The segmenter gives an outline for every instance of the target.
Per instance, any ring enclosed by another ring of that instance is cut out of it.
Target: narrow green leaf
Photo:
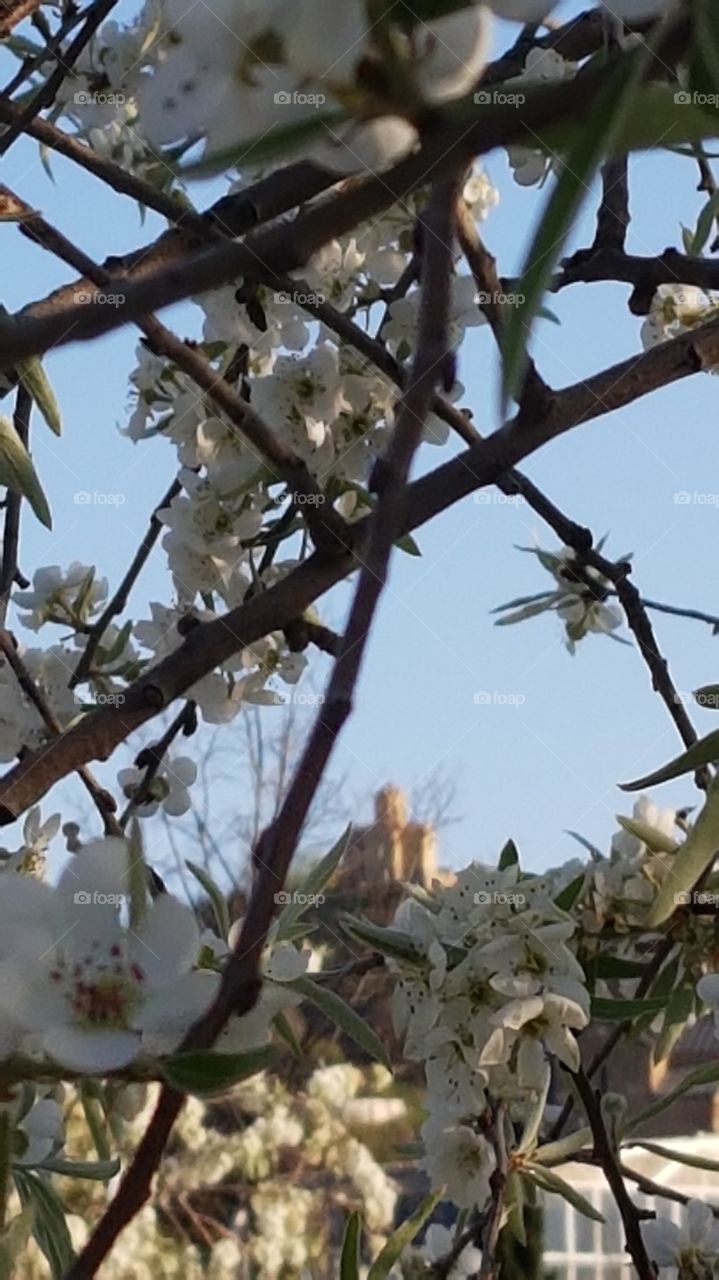
[[[526,1119],[517,1152],[525,1156],[532,1152],[536,1146],[539,1133],[545,1114],[546,1104],[551,1081],[548,1070],[544,1086]]]
[[[142,827],[137,817],[133,816],[130,823],[128,845],[128,883],[130,900],[129,909],[129,917],[132,928],[137,929],[141,926],[147,912],[148,898],[148,869],[145,857]]]
[[[432,1214],[442,1198],[444,1192],[441,1188],[439,1191],[429,1194],[421,1203],[417,1209],[390,1237],[370,1269],[366,1280],[386,1280],[402,1253],[410,1244],[426,1221]]]
[[[646,65],[646,51],[641,49],[631,58],[625,58],[609,76],[605,87],[598,96],[586,126],[576,135],[563,159],[562,167],[530,247],[516,292],[525,300],[512,309],[502,331],[503,373],[503,408],[519,392],[527,364],[527,347],[533,325],[547,287],[566,240],[588,193],[595,173],[623,122],[638,83]]]
[[[562,1163],[584,1148],[592,1145],[592,1130],[586,1126],[557,1140],[541,1146],[534,1151],[532,1157],[532,1162],[550,1166],[556,1163]]]
[[[128,620],[119,631],[111,647],[104,652],[104,663],[108,665],[114,662],[120,657],[124,650],[132,633],[133,624],[131,620]]]
[[[719,851],[719,785],[715,782],[710,785],[704,805],[688,834],[685,842],[674,856],[669,874],[662,884],[650,910],[647,923],[649,928],[656,928],[669,918],[713,861]]]
[[[273,1025],[280,1036],[287,1043],[295,1058],[299,1059],[302,1054],[301,1046],[296,1036],[289,1020],[285,1014],[281,1011],[274,1016]]]
[[[506,613],[495,621],[495,626],[510,626],[537,616],[552,609],[557,598],[556,592],[551,592],[548,599],[539,600],[525,605],[512,612]]]
[[[521,1175],[514,1170],[507,1177],[505,1185],[504,1206],[507,1213],[507,1219],[506,1228],[521,1246],[526,1246],[526,1233],[525,1205],[536,1198],[534,1184],[523,1181]]]
[[[602,1223],[606,1220],[591,1203],[555,1172],[545,1166],[539,1166],[532,1163],[525,1166],[525,1176],[543,1190],[560,1195],[581,1214],[594,1221]]]
[[[515,842],[510,838],[504,846],[500,854],[498,865],[498,870],[506,870],[512,867],[519,865],[519,853]]]
[[[86,1079],[79,1085],[79,1090],[84,1117],[92,1138],[98,1157],[103,1161],[111,1159],[111,1148],[106,1126],[106,1117],[103,1092],[98,1082],[91,1079]]]
[[[40,411],[45,421],[55,435],[60,436],[62,432],[62,423],[59,405],[55,394],[39,358],[34,356],[27,361],[20,363],[16,367],[19,378],[28,393]]]
[[[719,1082],[719,1062],[695,1069],[687,1074],[679,1084],[671,1091],[641,1111],[627,1123],[624,1131],[626,1135],[671,1107],[679,1098],[692,1089],[714,1083]]]
[[[633,1140],[629,1145],[633,1147],[638,1147],[662,1158],[694,1168],[715,1172],[719,1172],[719,1161],[675,1150],[653,1142]]]
[[[362,1219],[359,1212],[355,1212],[350,1215],[347,1223],[343,1240],[340,1264],[340,1280],[359,1280],[360,1274],[360,1249],[362,1226]]]
[[[27,498],[36,516],[48,529],[52,529],[52,521],[49,507],[29,454],[11,421],[4,417],[0,417],[0,484]]]
[[[277,939],[287,939],[288,931],[313,904],[313,900],[321,894],[348,849],[353,826],[349,824],[330,851],[319,861],[303,882],[300,889],[289,897],[294,898],[285,905],[277,920],[276,935]]]
[[[632,782],[620,785],[620,789],[627,791],[643,790],[695,771],[719,758],[719,730],[714,730],[666,765],[652,773]]]
[[[693,256],[701,255],[712,232],[719,210],[719,192],[714,192],[709,198],[700,213],[694,234],[691,239],[691,246],[689,251]]]
[[[570,912],[579,898],[584,887],[586,878],[583,873],[574,879],[559,893],[555,899],[555,905],[565,912]]]
[[[283,984],[296,992],[304,999],[308,1000],[321,1010],[331,1023],[344,1032],[372,1058],[389,1068],[391,1064],[387,1051],[374,1030],[338,995],[328,988],[321,986],[305,975]]]
[[[554,590],[548,590],[528,596],[518,597],[491,610],[490,613],[494,614],[513,609],[542,600],[547,600],[557,594]]]
[[[169,1084],[180,1091],[202,1097],[226,1092],[236,1084],[267,1068],[272,1063],[274,1056],[271,1048],[261,1048],[243,1053],[224,1053],[209,1051],[192,1051],[179,1053],[167,1059],[163,1065],[163,1073]]]
[[[411,534],[406,534],[397,540],[395,544],[398,549],[414,557],[421,557],[422,553],[418,544]]]
[[[719,709],[719,684],[711,684],[701,687],[694,691],[692,695],[697,704],[707,709],[715,710]]]
[[[58,1158],[44,1160],[37,1168],[46,1172],[68,1177],[96,1181],[108,1182],[119,1173],[121,1165],[119,1156],[109,1160],[97,1161],[83,1161],[65,1160]]]
[[[615,979],[640,978],[644,976],[647,968],[647,964],[638,961],[612,955],[604,954],[597,957],[592,964],[592,971],[598,979]]]
[[[377,925],[366,919],[343,914],[338,919],[343,930],[356,940],[369,946],[380,953],[399,960],[409,966],[422,969],[427,963],[410,935],[398,930]]]
[[[599,1021],[626,1021],[647,1014],[655,1015],[663,1010],[668,1002],[668,997],[659,996],[625,1000],[595,997],[591,1003],[592,1016]]]
[[[671,993],[668,1005],[665,1014],[662,1029],[653,1051],[653,1061],[658,1064],[665,1060],[669,1055],[685,1029],[688,1020],[694,1009],[695,992],[693,985],[680,987]]]
[[[225,896],[207,871],[190,860],[185,860],[185,865],[206,892],[212,906],[219,935],[227,942],[230,926],[229,910]]]
[[[66,1270],[72,1266],[75,1256],[62,1204],[48,1180],[32,1172],[15,1169],[13,1175],[16,1187],[23,1207],[32,1205],[34,1209],[33,1235],[39,1247],[49,1264],[53,1280],[61,1280]]]
[[[604,861],[604,856],[597,846],[579,833],[567,828],[566,834],[576,841],[591,855],[593,861]]]

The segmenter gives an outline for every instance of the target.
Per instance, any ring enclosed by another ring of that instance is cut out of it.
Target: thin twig
[[[0,650],[17,679],[22,691],[38,712],[46,726],[53,734],[60,736],[63,732],[62,726],[44,695],[28,671],[19,654],[10,633],[0,628]],[[87,766],[81,765],[76,770],[98,811],[102,817],[106,834],[111,835],[120,835],[121,831],[115,817],[116,805],[114,798],[106,789],[101,786]]]
[[[226,415],[250,447],[257,451],[258,461],[269,463],[279,481],[285,482],[293,495],[301,499],[304,518],[317,548],[333,545],[337,539],[343,544],[346,536],[345,522],[328,502],[304,460],[281,441],[264,421],[209,362],[194,344],[183,342],[153,316],[147,315],[137,321],[155,353],[166,356],[204,391]],[[118,283],[112,274],[95,262],[37,213],[29,209],[21,225],[23,232],[45,249],[82,272],[101,289],[114,289]]]
[[[131,562],[116,591],[109,601],[100,617],[92,626],[88,634],[88,639],[68,687],[73,688],[90,674],[94,657],[105,633],[112,620],[123,612],[127,604],[131,591],[149,557],[163,527],[158,513],[169,506],[172,501],[181,491],[182,487],[179,480],[174,480],[152,514],[147,530]]]
[[[52,105],[59,89],[68,74],[70,74],[77,60],[101,24],[115,6],[118,0],[94,0],[87,10],[84,24],[69,46],[65,54],[55,53],[57,64],[45,84],[41,87],[15,121],[0,138],[0,157],[6,154],[10,147],[23,132],[26,126],[45,108]]]
[[[197,730],[197,704],[192,700],[188,700],[170,724],[158,742],[142,749],[136,760],[137,767],[145,769],[145,774],[140,784],[129,801],[120,819],[120,827],[124,831],[130,818],[151,798],[152,783],[162,766],[165,757],[178,735],[189,736]]]

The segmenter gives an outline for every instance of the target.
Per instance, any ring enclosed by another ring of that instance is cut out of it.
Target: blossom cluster
[[[572,547],[564,546],[556,554],[538,547],[520,548],[535,555],[540,564],[555,579],[556,587],[527,597],[522,597],[497,607],[494,612],[502,615],[496,625],[511,625],[549,611],[555,612],[563,624],[566,645],[570,653],[574,653],[579,642],[590,633],[604,634],[618,640],[614,633],[624,622],[624,614],[618,605],[607,603],[613,592],[612,583],[597,569],[583,562]]]
[[[460,1208],[483,1207],[489,1199],[495,1153],[487,1135],[490,1101],[503,1102],[510,1117],[520,1122],[547,1097],[552,1056],[574,1071],[580,1059],[575,1033],[588,1024],[590,1006],[583,971],[570,947],[576,924],[554,901],[550,880],[522,875],[517,864],[496,870],[475,862],[460,873],[452,887],[435,885],[430,899],[411,899],[400,907],[392,932],[400,931],[407,958],[389,961],[399,974],[395,992],[395,1019],[408,1059],[424,1063],[428,1118],[422,1130],[426,1151],[425,1161],[433,1186],[447,1186],[449,1196]]]

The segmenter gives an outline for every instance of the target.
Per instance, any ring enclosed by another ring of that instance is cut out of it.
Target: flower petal
[[[136,1057],[141,1045],[140,1036],[135,1032],[120,1030],[88,1031],[68,1026],[57,1026],[47,1031],[42,1038],[42,1044],[46,1053],[61,1065],[75,1071],[97,1074],[121,1068],[127,1065]]]

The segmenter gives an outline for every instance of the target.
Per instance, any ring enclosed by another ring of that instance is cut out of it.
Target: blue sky
[[[564,831],[573,828],[605,847],[619,813],[631,804],[615,785],[664,762],[679,750],[678,737],[635,649],[590,636],[569,656],[558,620],[551,614],[513,628],[495,628],[489,610],[506,600],[552,585],[533,559],[512,549],[536,538],[553,548],[557,540],[525,506],[468,498],[419,533],[421,560],[397,553],[358,692],[355,714],[337,749],[335,769],[346,774],[352,796],[367,795],[387,780],[415,788],[439,766],[456,776],[458,822],[442,834],[441,858],[454,867],[471,858],[493,859],[509,835],[517,841],[527,866],[536,870],[580,851]],[[715,610],[719,498],[677,504],[675,493],[715,494],[717,381],[703,374],[576,430],[526,463],[525,471],[568,514],[608,537],[608,555],[634,551],[637,583],[643,593],[666,602]],[[95,561],[115,586],[141,538],[149,513],[173,476],[174,450],[161,440],[134,446],[116,430],[126,419],[127,375],[134,363],[135,331],[124,329],[88,346],[66,347],[45,361],[63,409],[66,432],[58,442],[38,420],[33,427],[34,457],[55,514],[52,535],[23,512],[22,569],[29,577],[38,564]],[[40,165],[36,145],[21,139],[4,160],[3,179],[97,259],[136,247],[163,228],[152,214],[142,227],[137,207],[58,157],[53,157],[54,186]],[[576,286],[549,302],[562,325],[540,324],[533,349],[543,376],[555,387],[572,383],[640,350],[640,321],[628,312],[624,285]],[[630,250],[649,254],[678,243],[680,222],[693,225],[703,200],[691,161],[651,154],[633,160]],[[486,166],[502,197],[483,230],[503,274],[514,274],[547,194],[514,185],[504,154],[494,153]],[[681,692],[719,679],[719,642],[706,626],[655,615],[656,632]],[[0,230],[4,244],[3,303],[11,311],[69,278],[65,269],[6,224]],[[481,431],[498,426],[495,354],[489,330],[472,330],[461,353],[459,374]],[[149,599],[168,600],[164,555],[157,550],[131,600],[132,617],[146,617]],[[696,794],[689,778],[659,789],[661,803],[692,804]],[[184,334],[196,332],[199,313],[187,304],[162,316]],[[591,198],[573,236],[574,246],[590,243],[596,199]],[[348,596],[341,588],[323,606],[328,621],[340,627]],[[82,491],[123,495],[121,505],[79,504],[73,498]],[[476,704],[474,694],[483,690],[523,696],[521,704]],[[226,189],[220,179],[193,192],[200,207],[210,203]],[[425,446],[419,467],[433,467],[448,453]],[[691,712],[700,733],[717,726],[710,711]],[[231,809],[238,780],[222,782],[223,810]],[[267,719],[285,713],[268,707]]]

